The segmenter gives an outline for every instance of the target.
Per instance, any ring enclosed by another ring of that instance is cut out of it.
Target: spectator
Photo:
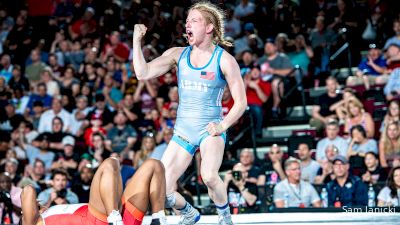
[[[34,106],[33,106],[35,102],[41,102],[42,107],[46,110],[50,108],[52,104],[52,96],[48,95],[47,92],[47,88],[46,84],[42,83],[39,83],[37,86],[37,94],[31,94],[27,107],[27,110],[30,115],[32,115],[35,113],[32,111]]]
[[[361,125],[357,125],[351,128],[351,139],[348,150],[347,156],[348,158],[353,157],[360,157],[364,158],[366,153],[371,152],[378,154],[378,148],[377,143],[374,139],[370,139],[366,137],[366,132],[362,126]]]
[[[246,88],[246,93],[248,105],[250,108],[250,112],[254,119],[253,121],[255,128],[255,135],[258,137],[262,137],[263,118],[264,116],[263,109],[263,105],[268,99],[271,94],[271,84],[262,80],[261,75],[260,68],[254,67],[251,72],[246,75],[244,79],[244,83]]]
[[[84,203],[89,202],[90,189],[92,180],[94,176],[94,171],[92,167],[91,169],[91,164],[87,164],[86,166],[82,168],[79,172],[79,175],[71,189],[71,191],[77,195],[80,203]]]
[[[43,135],[36,138],[37,141],[40,141],[40,144],[37,148],[31,145],[25,145],[24,148],[27,153],[28,160],[30,165],[33,166],[36,159],[39,159],[43,161],[45,165],[46,171],[46,172],[50,170],[51,168],[52,163],[54,159],[55,155],[54,153],[49,151],[49,142],[48,137],[47,135]]]
[[[42,115],[45,111],[47,109],[45,109],[42,101],[35,101],[32,105],[32,111],[31,111],[32,116],[26,115],[25,118],[32,123],[34,129],[37,130],[39,126],[40,119]]]
[[[38,193],[46,189],[47,187],[47,183],[46,185],[47,180],[46,175],[46,170],[44,161],[40,160],[41,159],[36,159],[33,164],[33,166],[29,166],[29,164],[25,169],[25,174],[26,174],[22,179],[20,183],[20,184],[24,183],[28,183],[32,185],[38,192]]]
[[[350,100],[359,101],[355,95],[353,89],[349,88],[345,88],[342,93],[342,100],[339,101],[330,106],[330,111],[335,111],[338,118],[340,122],[344,122],[347,117],[349,117],[348,106]]]
[[[233,106],[234,102],[233,98],[232,97],[231,93],[228,87],[226,87],[222,96],[222,102],[221,100],[222,106],[222,111],[224,119],[225,117],[229,112]]]
[[[256,184],[248,181],[248,171],[245,166],[240,163],[237,163],[232,170],[227,172],[224,178],[224,183],[226,186],[228,193],[228,202],[231,207],[232,211],[236,208],[239,208],[240,213],[253,213],[257,211],[256,203],[258,194],[258,192]]]
[[[94,113],[95,115],[96,113],[97,117],[101,118],[102,124],[102,125],[106,131],[113,127],[113,122],[114,114],[109,108],[106,104],[104,95],[102,94],[96,94],[95,99],[95,103],[93,109],[88,113],[87,118],[89,121],[92,117]]]
[[[397,19],[393,21],[393,30],[395,33],[395,35],[387,40],[385,44],[384,49],[387,50],[391,44],[396,44],[400,46],[400,20]]]
[[[71,132],[70,132],[72,135],[81,136],[83,127],[87,124],[86,117],[90,111],[90,107],[88,107],[88,99],[85,95],[81,95],[77,97],[76,98],[76,108],[72,111],[71,128]]]
[[[127,123],[134,127],[134,124],[142,117],[140,108],[136,105],[134,105],[134,99],[132,94],[125,94],[124,98],[121,101],[119,105],[119,110],[122,110],[126,115],[128,119]]]
[[[51,122],[52,129],[51,132],[44,132],[38,135],[41,136],[45,135],[48,137],[49,145],[49,150],[53,152],[58,152],[64,148],[62,141],[65,136],[67,136],[67,133],[63,132],[63,127],[64,125],[62,119],[59,117],[54,117]],[[37,141],[33,141],[32,144],[37,147],[41,144]]]
[[[12,76],[9,81],[8,83],[9,87],[13,89],[18,87],[23,89],[24,92],[28,92],[30,89],[30,84],[28,79],[22,74],[21,73],[21,67],[18,65],[14,65],[13,68],[12,72]]]
[[[390,44],[386,52],[386,60],[387,68],[386,73],[390,73],[394,71],[395,69],[400,67],[400,45],[393,43],[394,44]]]
[[[364,182],[368,184],[375,184],[378,182],[385,182],[387,178],[387,174],[385,170],[379,165],[378,155],[372,152],[367,152],[364,158],[364,161],[366,169],[361,172],[361,177]]]
[[[336,146],[331,144],[326,147],[325,152],[326,157],[325,159],[320,161],[321,166],[317,173],[317,175],[314,180],[314,184],[318,185],[321,184],[326,184],[335,179],[335,175],[333,172],[333,163],[332,163],[335,157],[339,154],[339,150]]]
[[[249,22],[249,23],[244,24],[244,29],[243,27],[244,35],[240,38],[239,38],[234,41],[234,53],[236,57],[240,56],[243,52],[244,51],[252,51],[252,49],[254,53],[258,54],[262,48],[263,44],[263,42],[257,34],[255,29],[254,24]]]
[[[255,11],[255,5],[254,3],[249,1],[250,0],[241,0],[239,4],[235,7],[234,12],[234,16],[240,20],[243,21],[248,21],[254,13]]]
[[[72,39],[76,39],[79,37],[86,36],[87,34],[91,34],[95,32],[96,31],[97,23],[95,19],[94,20],[95,10],[91,7],[87,7],[82,17],[76,21],[68,27],[69,35],[70,35]]]
[[[387,184],[379,193],[377,198],[378,200],[378,207],[388,207],[393,206],[391,207],[396,207],[400,206],[399,194],[400,190],[400,167],[398,166],[396,167],[395,167],[390,171],[389,176],[387,180]]]
[[[394,70],[393,71],[390,75],[387,83],[384,88],[384,93],[386,97],[386,100],[389,101],[393,100],[393,99],[398,97],[400,93],[400,68]]]
[[[390,100],[388,104],[388,109],[386,114],[384,118],[379,131],[381,132],[381,134],[386,130],[386,126],[393,122],[399,122],[400,120],[400,102],[397,100]]]
[[[255,184],[258,186],[264,186],[265,184],[266,178],[264,174],[262,174],[260,169],[258,166],[254,165],[254,159],[255,159],[254,155],[253,150],[248,148],[245,148],[241,150],[240,154],[239,161],[244,168],[246,169],[247,173],[247,177],[244,181]]]
[[[114,118],[114,122],[115,126],[108,131],[107,134],[107,138],[110,143],[112,151],[115,152],[119,153],[123,151],[126,152],[130,151],[136,142],[137,140],[137,133],[135,129],[128,124],[127,123],[127,117],[124,113],[123,111],[119,111],[115,116]]]
[[[144,114],[149,113],[152,109],[156,108],[156,104],[154,100],[152,99],[157,96],[157,92],[156,90],[149,80],[144,81],[141,79],[138,83],[137,88],[134,94],[134,100],[135,104],[140,102],[141,106],[141,112]]]
[[[266,176],[266,184],[269,185],[274,185],[278,183],[280,181],[286,179],[286,176],[283,169],[283,153],[281,149],[277,144],[273,144],[271,147],[270,151],[268,153],[269,160],[267,161],[262,169],[262,170]]]
[[[375,125],[371,115],[367,112],[365,112],[364,108],[362,104],[362,103],[355,99],[351,99],[353,100],[349,100],[347,109],[349,114],[346,120],[345,125],[344,132],[349,134],[352,129],[352,127],[359,125],[363,127],[363,128],[366,132],[366,137],[369,138],[373,138],[375,133]]]
[[[101,58],[104,63],[108,58],[108,57],[112,57],[122,63],[127,61],[129,57],[129,47],[124,43],[120,41],[120,33],[117,31],[112,31],[109,38],[109,43],[105,44],[103,51],[101,54]]]
[[[332,77],[328,77],[326,80],[327,93],[324,94],[318,97],[312,109],[312,118],[310,121],[310,126],[315,127],[319,132],[329,123],[330,119],[336,119],[336,113],[329,108],[333,105],[338,102],[342,99],[342,95],[337,92],[338,84],[336,78]]]
[[[232,8],[228,8],[226,12],[225,25],[225,35],[228,37],[236,38],[241,32],[241,25],[240,20],[236,17],[234,15],[234,11]]]
[[[75,152],[74,151],[75,143],[75,139],[71,136],[66,136],[62,139],[63,151],[64,152],[59,152],[54,159],[52,166],[52,169],[61,169],[59,168],[66,170],[70,176],[73,176],[77,170],[78,164],[80,160],[80,156]]]
[[[271,83],[272,83],[273,104],[272,108],[273,116],[276,117],[279,115],[279,105],[281,100],[279,96],[283,96],[284,91],[283,82],[280,80],[289,75],[293,67],[291,63],[289,58],[284,54],[277,51],[277,47],[275,43],[270,39],[268,39],[264,47],[264,51],[265,55],[258,60],[258,63],[261,67],[261,75],[273,75]]]
[[[24,119],[25,118],[21,115],[16,113],[15,105],[14,104],[11,100],[7,100],[5,103],[4,108],[0,108],[0,129],[7,131],[10,131],[15,130]]]
[[[359,177],[349,174],[349,164],[347,160],[344,156],[339,155],[334,158],[333,163],[333,171],[336,178],[327,184],[328,200],[328,205],[330,206],[341,207],[345,206],[350,207],[363,206],[367,206],[368,200],[367,189],[367,185],[363,183]]]
[[[398,121],[396,122],[392,122],[387,125],[385,130],[382,134],[379,143],[379,157],[381,166],[385,168],[399,166],[400,164],[400,126]]]
[[[53,78],[53,72],[51,68],[50,67],[46,67],[42,70],[41,75],[41,82],[45,83],[47,88],[47,94],[51,96],[56,96],[60,94],[60,89],[58,84]]]
[[[134,154],[133,167],[136,169],[140,167],[140,166],[146,159],[150,158],[150,157],[153,152],[155,148],[155,140],[153,134],[154,133],[150,133],[143,137],[142,142],[140,149],[141,150],[136,151],[135,156]]]
[[[337,147],[338,150],[340,155],[346,156],[347,155],[348,145],[347,141],[339,135],[339,130],[340,130],[338,122],[336,120],[332,120],[330,121],[329,121],[325,129],[326,135],[327,136],[319,141],[318,140],[316,151],[316,160],[319,162],[326,159],[325,151],[329,145],[333,145]]]
[[[98,133],[97,132],[103,135],[106,135],[107,133],[107,132],[102,124],[103,124],[101,115],[97,114],[92,114],[90,122],[91,127],[87,128],[84,133],[83,136],[85,140],[86,145],[89,147],[94,147],[93,137],[94,133]]]
[[[4,43],[4,49],[7,49],[14,63],[21,65],[24,65],[26,58],[29,54],[31,48],[32,40],[32,28],[26,23],[27,15],[19,14],[16,19],[15,26],[11,30],[8,35],[6,40]]]
[[[102,90],[102,93],[104,96],[107,104],[114,109],[116,109],[118,105],[118,103],[122,100],[123,96],[121,91],[117,88],[115,86],[115,81],[114,81],[112,76],[110,75],[106,75],[104,79],[104,86]]]
[[[388,81],[388,77],[385,73],[386,69],[386,61],[383,56],[381,50],[377,48],[376,44],[370,44],[368,54],[366,58],[361,61],[355,74],[355,76],[349,76],[346,82],[347,86],[352,86],[359,85],[363,84],[367,90],[370,89],[370,86],[375,84],[380,85],[384,84]]]
[[[21,210],[21,200],[20,196],[22,191],[22,189],[13,185],[12,183],[12,179],[5,173],[1,173],[0,176],[0,191],[4,193],[5,192],[9,194],[9,198],[7,199],[2,199],[2,203],[0,206],[0,212],[2,216],[1,219],[0,223],[3,224],[18,224],[20,220]],[[10,220],[6,221],[6,216]]]
[[[301,178],[302,180],[310,183],[314,183],[315,178],[319,169],[320,169],[320,165],[316,161],[312,159],[312,153],[307,143],[299,143],[297,153],[300,160],[301,172]]]
[[[299,65],[305,77],[308,75],[309,66],[311,62],[311,60],[314,56],[314,53],[311,47],[307,44],[303,35],[299,34],[300,35],[297,35],[294,41],[294,47],[293,51],[289,52],[288,56],[291,61],[292,65]]]
[[[69,204],[75,204],[79,203],[78,196],[68,188],[67,189],[68,177],[69,177],[67,172],[61,169],[57,169],[52,172],[52,187],[49,188],[39,193],[38,200],[39,204],[47,208],[54,205]]]
[[[9,55],[7,54],[3,54],[0,60],[0,77],[2,77],[5,79],[6,83],[10,83],[9,82],[12,77],[12,73],[13,69],[14,66],[11,63],[11,59]]]
[[[40,118],[38,130],[40,133],[47,132],[51,132],[52,130],[52,124],[53,120],[55,117],[59,117],[62,121],[63,127],[63,131],[68,132],[70,131],[71,127],[72,116],[69,112],[64,109],[63,110],[61,99],[60,97],[56,97],[52,99],[52,104],[51,109],[50,109],[43,113]]]
[[[93,168],[97,168],[105,159],[109,157],[112,151],[111,147],[106,145],[105,140],[105,135],[98,131],[93,133],[91,139],[92,144],[93,145],[89,146],[88,153],[90,154],[87,154],[89,161],[88,163],[92,164]],[[82,154],[81,158],[85,158]],[[78,170],[82,169],[79,166]],[[81,164],[83,161],[82,159]]]
[[[18,160],[14,158],[9,158],[11,159],[6,160],[5,165],[4,173],[5,171],[11,179],[13,184],[13,185],[17,186],[17,185],[21,179],[21,177],[17,172],[17,171],[19,164]]]
[[[59,81],[60,83],[60,87],[62,91],[69,90],[67,89],[72,89],[72,86],[75,84],[79,83],[79,81],[78,79],[74,77],[75,73],[75,71],[74,67],[68,65],[64,71],[63,75],[60,79]]]
[[[15,111],[17,114],[24,115],[25,111],[26,113],[27,106],[29,102],[29,96],[25,95],[24,96],[24,91],[22,87],[18,86],[15,86],[11,89],[13,89],[14,98],[12,99],[12,103],[13,101],[15,107]]]
[[[289,158],[285,163],[285,172],[288,178],[280,182],[274,187],[274,194],[273,196],[275,205],[277,208],[298,207],[303,208],[312,206],[315,207],[321,207],[320,199],[318,193],[310,183],[301,179],[301,174],[300,163],[297,159],[293,158]]]
[[[171,128],[167,128],[162,130],[163,140],[163,142],[155,147],[154,151],[152,152],[151,157],[152,158],[159,160],[161,160],[161,159],[163,155],[166,150],[169,143],[172,138],[173,134],[173,129]]]
[[[40,81],[40,74],[42,70],[46,67],[45,63],[41,61],[40,52],[39,50],[35,49],[31,51],[31,55],[30,58],[32,62],[32,64],[28,65],[26,68],[25,72],[26,76],[29,80],[31,85],[34,86]]]

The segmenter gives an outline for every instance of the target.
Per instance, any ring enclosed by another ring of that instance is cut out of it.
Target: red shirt
[[[85,129],[84,136],[85,142],[87,146],[94,147],[93,145],[92,138],[93,131],[92,127]],[[99,127],[101,128],[97,131],[103,134],[104,135],[106,135],[106,131],[103,127]]]
[[[254,89],[247,87],[246,92],[247,99],[248,105],[255,105],[262,106],[263,102],[261,100],[258,96],[256,91]],[[269,82],[265,82],[261,80],[259,80],[258,83],[258,85],[267,96],[270,96],[271,94],[271,85]]]
[[[234,105],[234,101],[232,97],[231,97],[226,101],[222,101],[222,109],[223,117],[225,117],[229,112],[233,106]]]

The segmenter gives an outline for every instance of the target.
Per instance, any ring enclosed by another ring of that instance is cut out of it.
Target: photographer
[[[22,189],[18,187],[12,186],[12,179],[5,173],[1,173],[0,176],[0,213],[1,219],[0,224],[18,224],[20,219],[21,213],[21,203],[20,196]]]
[[[227,187],[228,193],[228,200],[232,210],[233,210],[233,214],[242,213],[250,213],[258,211],[255,204],[257,200],[258,192],[256,184],[252,183],[246,181],[248,177],[248,172],[243,164],[238,163],[234,166],[232,171],[228,171],[224,178],[224,182]]]
[[[68,204],[75,204],[79,203],[78,196],[70,190],[66,188],[68,180],[68,174],[65,170],[61,169],[54,169],[52,175],[52,187],[45,190],[41,192],[38,196],[38,200],[40,205],[47,208],[53,205]]]

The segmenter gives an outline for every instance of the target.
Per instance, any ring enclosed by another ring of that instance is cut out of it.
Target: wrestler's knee
[[[117,172],[115,171],[119,172],[120,168],[120,164],[118,160],[118,159],[111,157],[103,161],[100,167],[104,170],[108,171]]]
[[[202,178],[204,183],[207,187],[212,188],[216,186],[218,182],[219,178],[218,173],[204,172],[200,175],[202,175]]]

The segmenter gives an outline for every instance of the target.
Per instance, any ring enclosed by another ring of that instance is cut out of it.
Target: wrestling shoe
[[[229,210],[225,210],[225,211],[219,214],[218,217],[218,224],[221,225],[233,225],[233,224],[230,212]]]
[[[109,214],[109,216],[107,218],[108,225],[124,225],[123,222],[122,217],[118,211],[114,210]]]
[[[149,225],[168,225],[166,217],[161,217],[163,218],[152,219],[151,224]]]
[[[180,220],[178,224],[181,225],[192,225],[196,223],[200,220],[201,215],[200,215],[199,211],[190,205],[187,207],[189,207],[185,213],[182,213]]]

